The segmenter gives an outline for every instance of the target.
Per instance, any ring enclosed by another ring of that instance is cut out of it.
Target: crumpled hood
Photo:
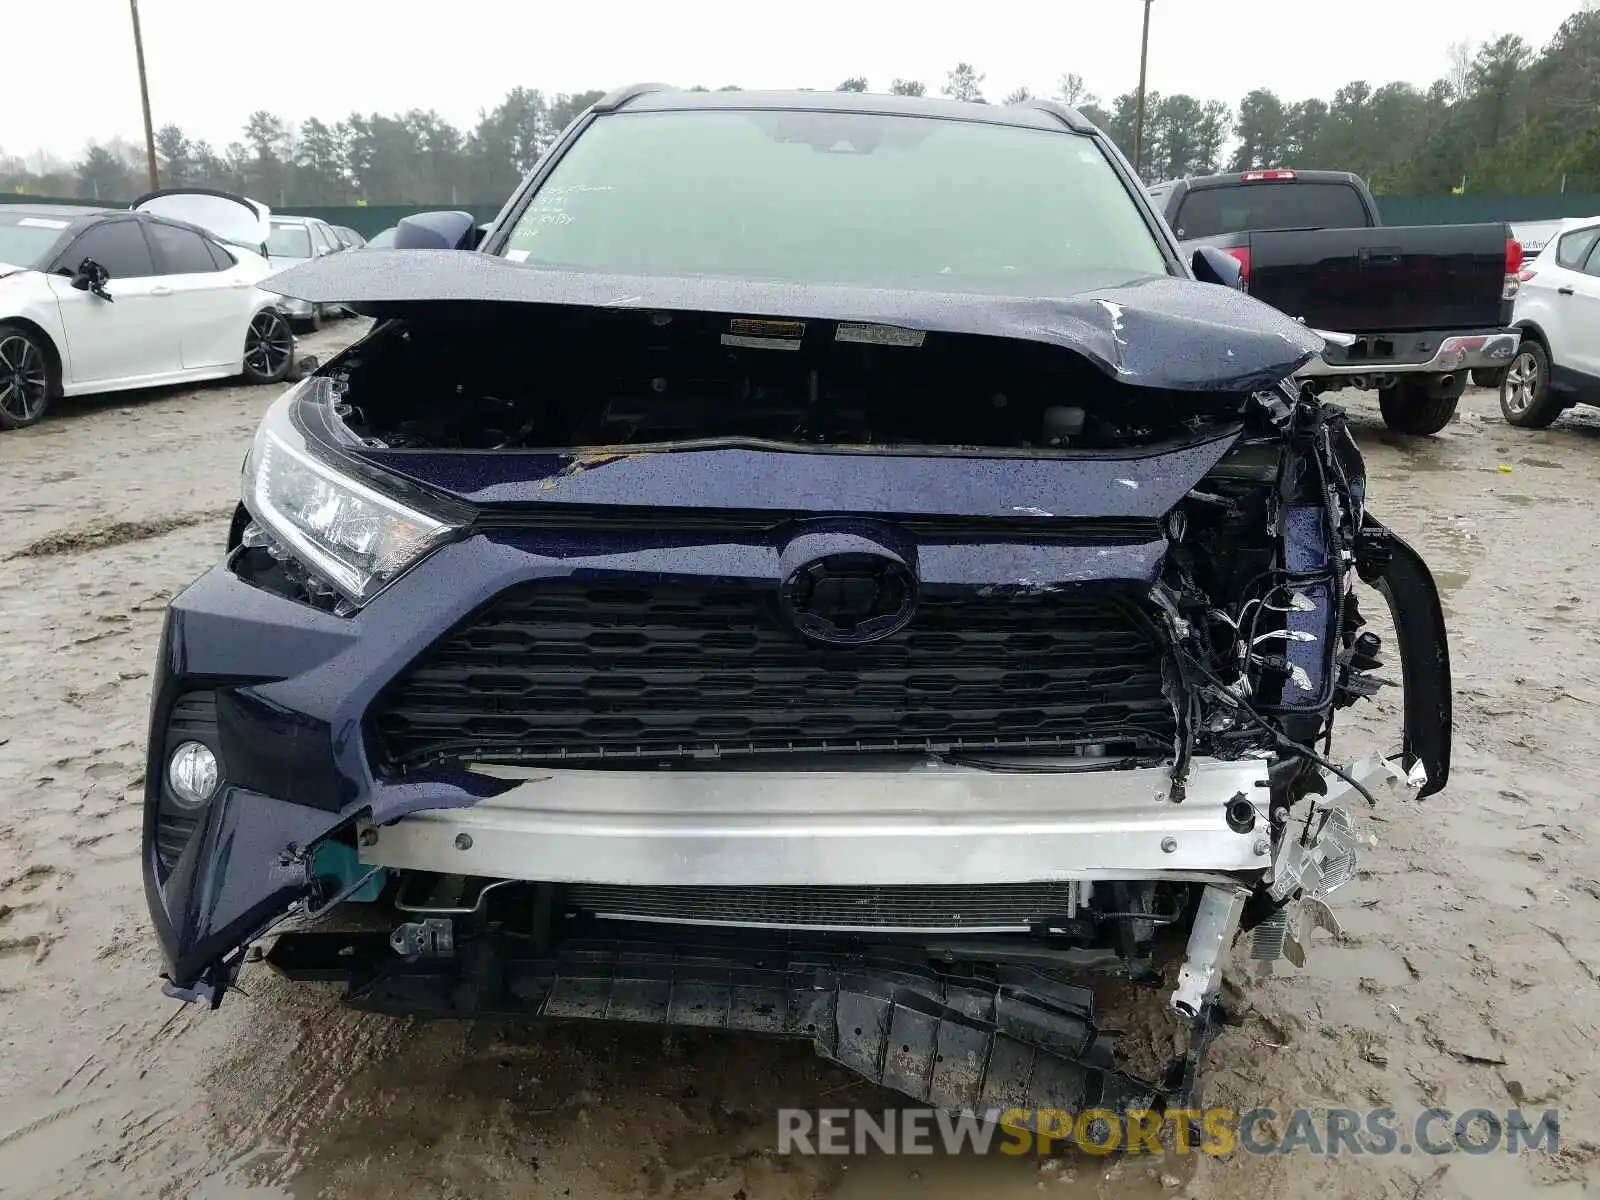
[[[1232,289],[1169,276],[1052,297],[1020,297],[815,285],[706,277],[639,276],[550,270],[476,252],[449,250],[396,250],[380,255],[331,255],[289,268],[263,284],[267,291],[316,303],[346,303],[377,318],[418,315],[439,304],[494,303],[675,311],[883,324],[918,330],[1019,339],[1060,346],[1081,354],[1114,379],[1130,385],[1185,391],[1248,391],[1281,381],[1323,350],[1323,339],[1283,313]]]

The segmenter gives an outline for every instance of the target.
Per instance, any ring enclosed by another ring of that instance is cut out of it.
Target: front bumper
[[[1327,342],[1327,350],[1298,371],[1301,377],[1317,378],[1398,374],[1444,374],[1476,369],[1491,370],[1509,365],[1521,341],[1517,331],[1503,330],[1476,331],[1463,334],[1427,333],[1366,334],[1356,335],[1318,330]]]
[[[947,768],[759,773],[746,771],[663,772],[420,768],[393,778],[373,769],[363,732],[367,712],[384,688],[445,633],[509,588],[572,567],[540,559],[515,535],[477,536],[443,547],[353,616],[337,617],[252,586],[225,566],[211,570],[173,600],[167,614],[153,691],[142,855],[147,897],[170,983],[179,993],[218,999],[247,946],[312,894],[316,847],[337,830],[359,834],[366,863],[513,878],[634,885],[916,885],[1147,878],[1261,880],[1271,865],[1266,831],[1242,810],[1264,811],[1265,762],[1196,760],[1182,804],[1174,803],[1165,769],[1030,774]],[[1395,608],[1406,694],[1406,764],[1424,762],[1429,793],[1444,785],[1449,757],[1449,674],[1438,594],[1416,554],[1373,523],[1359,567]],[[166,788],[166,761],[180,739],[201,739],[217,753],[224,783],[201,810],[174,814]],[[1129,559],[1134,580],[1146,564]]]
[[[583,557],[554,553],[535,531],[481,534],[443,546],[352,616],[336,616],[248,583],[226,564],[209,571],[173,600],[168,610],[153,690],[146,792],[144,863],[147,895],[171,980],[178,987],[226,985],[224,962],[309,892],[314,846],[360,816],[380,828],[417,811],[461,810],[514,788],[515,782],[458,769],[416,767],[403,774],[384,774],[370,761],[364,724],[380,693],[448,632],[513,588],[540,580],[566,580],[576,571],[670,572],[698,560],[721,572],[771,573],[773,553],[762,546],[717,546],[689,551],[670,545]],[[1086,560],[1106,580],[1138,585],[1159,560],[1160,543],[1069,548],[1032,558],[1069,578]],[[221,764],[221,790],[199,811],[175,812],[165,779],[167,758],[184,739],[208,744]],[[927,570],[961,571],[981,546],[928,555]]]

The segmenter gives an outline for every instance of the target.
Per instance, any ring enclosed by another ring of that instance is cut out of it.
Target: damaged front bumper
[[[1341,791],[1313,806],[1318,828],[1307,840],[1285,839],[1265,873],[1171,872],[1205,882],[1170,1007],[1190,1025],[1188,1048],[1155,1077],[1142,1077],[1118,1064],[1115,1030],[1097,1016],[1093,990],[1062,982],[1054,973],[1070,956],[1010,943],[1007,960],[973,973],[970,963],[994,955],[994,946],[951,938],[943,949],[869,934],[823,936],[814,931],[708,929],[660,922],[592,918],[573,921],[553,943],[521,930],[475,923],[482,902],[451,917],[428,917],[386,934],[382,929],[302,930],[280,939],[265,959],[291,980],[342,983],[350,1006],[407,1017],[542,1017],[757,1033],[809,1040],[820,1056],[915,1100],[952,1111],[1136,1109],[1193,1104],[1199,1058],[1217,1027],[1221,961],[1237,933],[1253,880],[1294,901],[1278,909],[1256,932],[1257,953],[1282,923],[1292,959],[1302,917],[1354,874]],[[507,815],[521,808],[514,791],[491,822],[459,824],[451,845],[470,855],[480,835],[530,831]],[[364,840],[366,862],[437,862],[422,842]],[[1203,813],[1217,808],[1207,798],[1217,784],[1248,783],[1249,769],[1203,763],[1192,798]],[[1376,757],[1357,769],[1356,779],[1368,788],[1400,775],[1394,765]],[[1138,870],[1114,855],[1097,861],[1121,876]],[[522,869],[561,873],[552,860],[536,859]],[[1091,833],[1101,821],[1081,812],[1076,824]],[[761,878],[746,867],[714,878]],[[538,849],[512,838],[501,853]],[[582,855],[569,860],[567,875],[582,875]],[[474,860],[473,867],[499,871],[499,861]],[[838,875],[830,868],[808,873],[818,880]],[[1256,858],[1266,843],[1257,839],[1249,853]],[[1003,869],[1028,876],[1025,863]],[[607,877],[628,876],[620,863]],[[1166,798],[1146,793],[1146,807]],[[896,878],[923,878],[915,869]]]
[[[810,1038],[826,1056],[924,1101],[977,1108],[1011,1095],[1024,1107],[1118,1106],[1186,1092],[1213,1019],[1222,958],[1241,928],[1253,928],[1257,953],[1293,958],[1323,916],[1322,898],[1351,873],[1355,845],[1343,804],[1382,777],[1402,778],[1422,795],[1444,786],[1449,766],[1449,667],[1439,594],[1416,553],[1368,517],[1350,555],[1354,569],[1390,601],[1406,693],[1402,749],[1350,773],[1359,788],[1328,779],[1282,814],[1273,804],[1284,759],[1259,748],[1230,757],[1181,754],[1159,767],[1096,762],[1092,746],[1028,763],[1011,743],[966,764],[907,754],[850,756],[851,770],[645,769],[637,758],[617,767],[415,765],[386,771],[371,753],[369,709],[424,653],[507,591],[574,572],[573,562],[530,533],[479,534],[440,548],[358,612],[341,616],[251,585],[230,564],[204,575],[169,606],[152,704],[144,847],[145,884],[172,994],[216,1004],[235,979],[249,945],[269,930],[286,929],[268,959],[291,977],[343,980],[355,1005],[414,1014],[519,1013],[756,1030]],[[796,891],[815,896],[867,889],[995,888],[1064,884],[1060,909],[1030,910],[1023,922],[898,929],[843,918],[802,928],[767,921],[656,919],[626,904],[553,922],[563,888]],[[1090,1000],[1055,975],[1130,957],[1065,932],[1091,898],[1102,918],[1142,926],[1188,920],[1188,947],[1168,1005],[1190,1023],[1196,1045],[1163,1079],[1138,1080],[1117,1068]],[[1067,579],[1146,589],[1166,547],[1158,532],[1140,526],[1146,543],[1054,546],[1033,558]],[[703,563],[771,570],[760,544],[619,548],[614,568],[590,548],[587,569],[649,574]],[[381,928],[331,929],[342,901],[403,878],[479,880],[473,902],[409,904],[398,888],[369,910]],[[188,742],[212,751],[220,783],[202,805],[179,804],[168,766]],[[985,547],[930,533],[918,569],[947,587],[970,578]],[[1183,912],[1124,911],[1098,897],[1143,880],[1179,888]],[[1329,637],[1328,608],[1289,608],[1290,667],[1321,669],[1296,653]],[[534,886],[531,910],[486,916],[489,888],[517,880]],[[1144,498],[1164,473],[1147,467],[1150,490],[1128,468],[1119,488],[1164,512],[1172,503]],[[1165,480],[1178,496],[1192,479]]]

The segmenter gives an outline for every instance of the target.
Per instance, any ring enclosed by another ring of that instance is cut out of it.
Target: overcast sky
[[[220,149],[238,137],[247,114],[262,107],[290,120],[431,107],[464,129],[514,85],[570,92],[647,79],[682,85],[827,88],[858,73],[879,91],[895,76],[922,79],[933,93],[959,59],[985,73],[984,94],[995,100],[1020,84],[1045,93],[1065,71],[1081,72],[1092,91],[1106,98],[1136,86],[1142,0],[985,0],[981,3],[895,0],[808,0],[755,4],[698,0],[612,0],[604,4],[554,0],[139,0],[155,124],[174,122]],[[1449,43],[1516,32],[1540,49],[1580,0],[1153,0],[1149,87],[1235,102],[1247,89],[1265,85],[1288,99],[1325,96],[1353,78],[1426,84],[1445,73]],[[41,149],[76,159],[91,139],[142,138],[128,0],[5,0],[5,65],[0,74],[0,151],[27,156]]]

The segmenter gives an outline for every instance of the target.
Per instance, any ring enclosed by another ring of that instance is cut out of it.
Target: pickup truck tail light
[[[1507,238],[1505,244],[1505,271],[1502,298],[1508,300],[1514,299],[1519,290],[1521,283],[1532,277],[1532,271],[1522,272],[1523,250],[1521,243],[1514,238]]]
[[[1250,266],[1251,261],[1249,247],[1226,247],[1226,252],[1232,256],[1239,262],[1241,269],[1241,283],[1248,289]]]
[[[1295,171],[1291,169],[1268,169],[1243,172],[1240,177],[1241,182],[1284,181],[1293,181],[1296,177]]]

